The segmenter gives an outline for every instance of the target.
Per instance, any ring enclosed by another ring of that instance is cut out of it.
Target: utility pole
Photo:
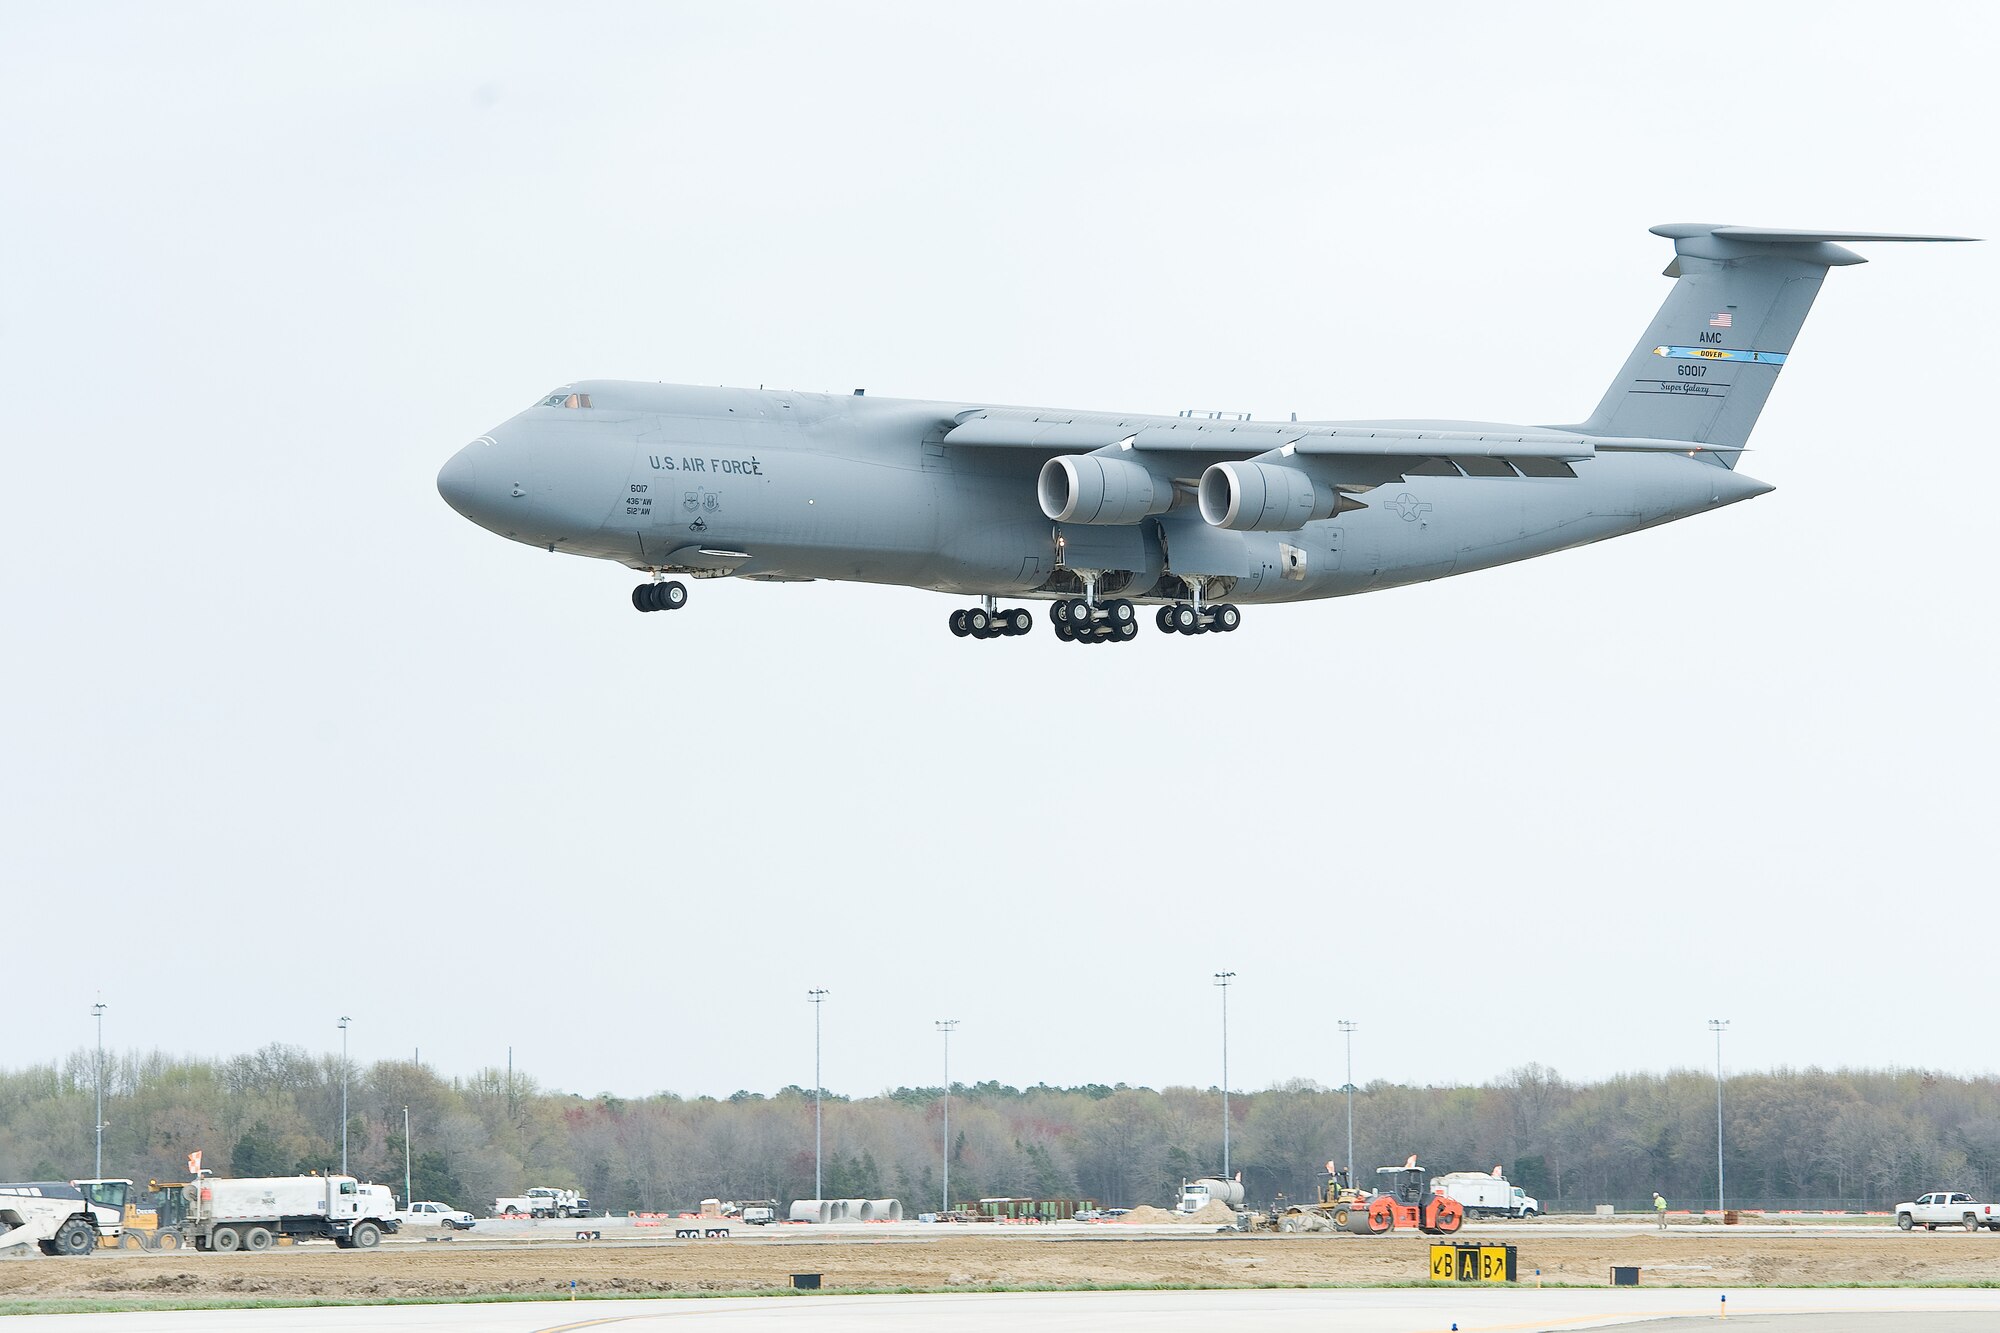
[[[815,1135],[815,1201],[823,1197],[821,1093],[821,1007],[828,992],[825,988],[815,988],[808,991],[809,1002],[814,1006],[815,1044],[815,1085],[813,1094]]]
[[[1222,990],[1222,1070],[1223,1152],[1222,1177],[1225,1181],[1229,1179],[1230,1165],[1230,1127],[1228,1061],[1228,1011],[1227,1002],[1228,988],[1236,974],[1232,971],[1214,973],[1214,984]]]
[[[1342,1019],[1337,1023],[1345,1038],[1346,1050],[1346,1080],[1341,1090],[1346,1094],[1348,1117],[1347,1150],[1346,1166],[1350,1188],[1357,1188],[1354,1155],[1354,1096],[1355,1088],[1352,1076],[1352,1037],[1359,1024],[1353,1021]]]
[[[949,1171],[952,1145],[949,1126],[949,1110],[951,1087],[949,1068],[949,1044],[951,1034],[959,1024],[959,1020],[937,1020],[935,1026],[943,1036],[944,1070],[943,1126],[944,1134],[943,1175],[941,1217],[949,1214]]]
[[[107,1006],[101,1001],[101,991],[100,998],[93,1006],[92,1011],[96,1021],[96,1055],[95,1140],[96,1144],[94,1174],[96,1178],[102,1179],[102,1144],[104,1124],[103,1110],[104,1066],[102,1025]]]
[[[348,1031],[351,1019],[343,1014],[338,1021],[342,1042],[341,1087],[341,1175],[348,1175]]]
[[[1716,1045],[1717,1112],[1717,1159],[1718,1211],[1726,1211],[1724,1186],[1723,1121],[1723,1084],[1722,1039],[1723,1032],[1730,1024],[1730,1020],[1710,1019],[1707,1024],[1715,1035]]]
[[[412,1158],[410,1131],[409,1107],[403,1106],[406,1158],[406,1184],[404,1200],[405,1209],[411,1208],[414,1202],[411,1190],[412,1172],[411,1166]]]

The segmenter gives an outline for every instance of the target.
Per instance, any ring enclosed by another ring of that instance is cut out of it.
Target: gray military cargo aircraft
[[[1592,415],[1579,425],[1531,426],[1441,420],[1270,422],[1218,415],[1157,416],[609,381],[567,384],[454,454],[437,476],[441,496],[464,517],[512,541],[619,563],[650,575],[630,599],[639,611],[679,610],[688,598],[680,577],[777,581],[850,580],[911,586],[978,599],[949,616],[953,633],[980,639],[1028,633],[1033,617],[1000,598],[1048,599],[1057,637],[1087,644],[1135,638],[1139,603],[1154,605],[1159,629],[1188,635],[1236,630],[1243,605],[1315,600],[1437,579],[1595,542],[1729,505],[1773,489],[1734,467],[1829,268],[1865,261],[1839,242],[1960,240],[1964,238],[1673,224],[1651,228],[1675,243],[1671,291]]]

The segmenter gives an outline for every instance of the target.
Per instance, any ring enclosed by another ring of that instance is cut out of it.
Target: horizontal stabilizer
[[[1712,234],[1726,238],[1767,243],[1870,242],[1969,242],[1979,238],[1947,235],[1772,229],[1737,226],[1722,226],[1706,229]],[[1673,234],[1654,227],[1655,232],[1665,235]]]

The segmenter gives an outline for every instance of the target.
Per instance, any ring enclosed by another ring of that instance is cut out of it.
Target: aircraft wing
[[[1273,453],[1315,460],[1316,471],[1336,473],[1360,485],[1373,485],[1405,475],[1439,475],[1573,477],[1572,463],[1593,457],[1592,443],[1574,434],[1520,429],[1462,430],[1423,427],[1145,417],[993,408],[962,412],[944,439],[945,446],[1018,449],[1049,455],[1086,452],[1115,447],[1160,456],[1198,456],[1202,462],[1250,458]]]

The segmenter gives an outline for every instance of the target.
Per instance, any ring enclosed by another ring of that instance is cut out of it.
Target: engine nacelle
[[[1290,531],[1308,522],[1330,517],[1338,509],[1339,495],[1333,486],[1316,483],[1310,476],[1294,468],[1245,461],[1217,463],[1206,469],[1199,483],[1198,498],[1201,515],[1209,525],[1236,531]]]
[[[1128,525],[1171,508],[1174,490],[1170,479],[1156,477],[1141,465],[1117,458],[1094,455],[1074,455],[1053,457],[1042,467],[1037,486],[1039,505],[1046,516],[1058,522],[1107,525]]]

